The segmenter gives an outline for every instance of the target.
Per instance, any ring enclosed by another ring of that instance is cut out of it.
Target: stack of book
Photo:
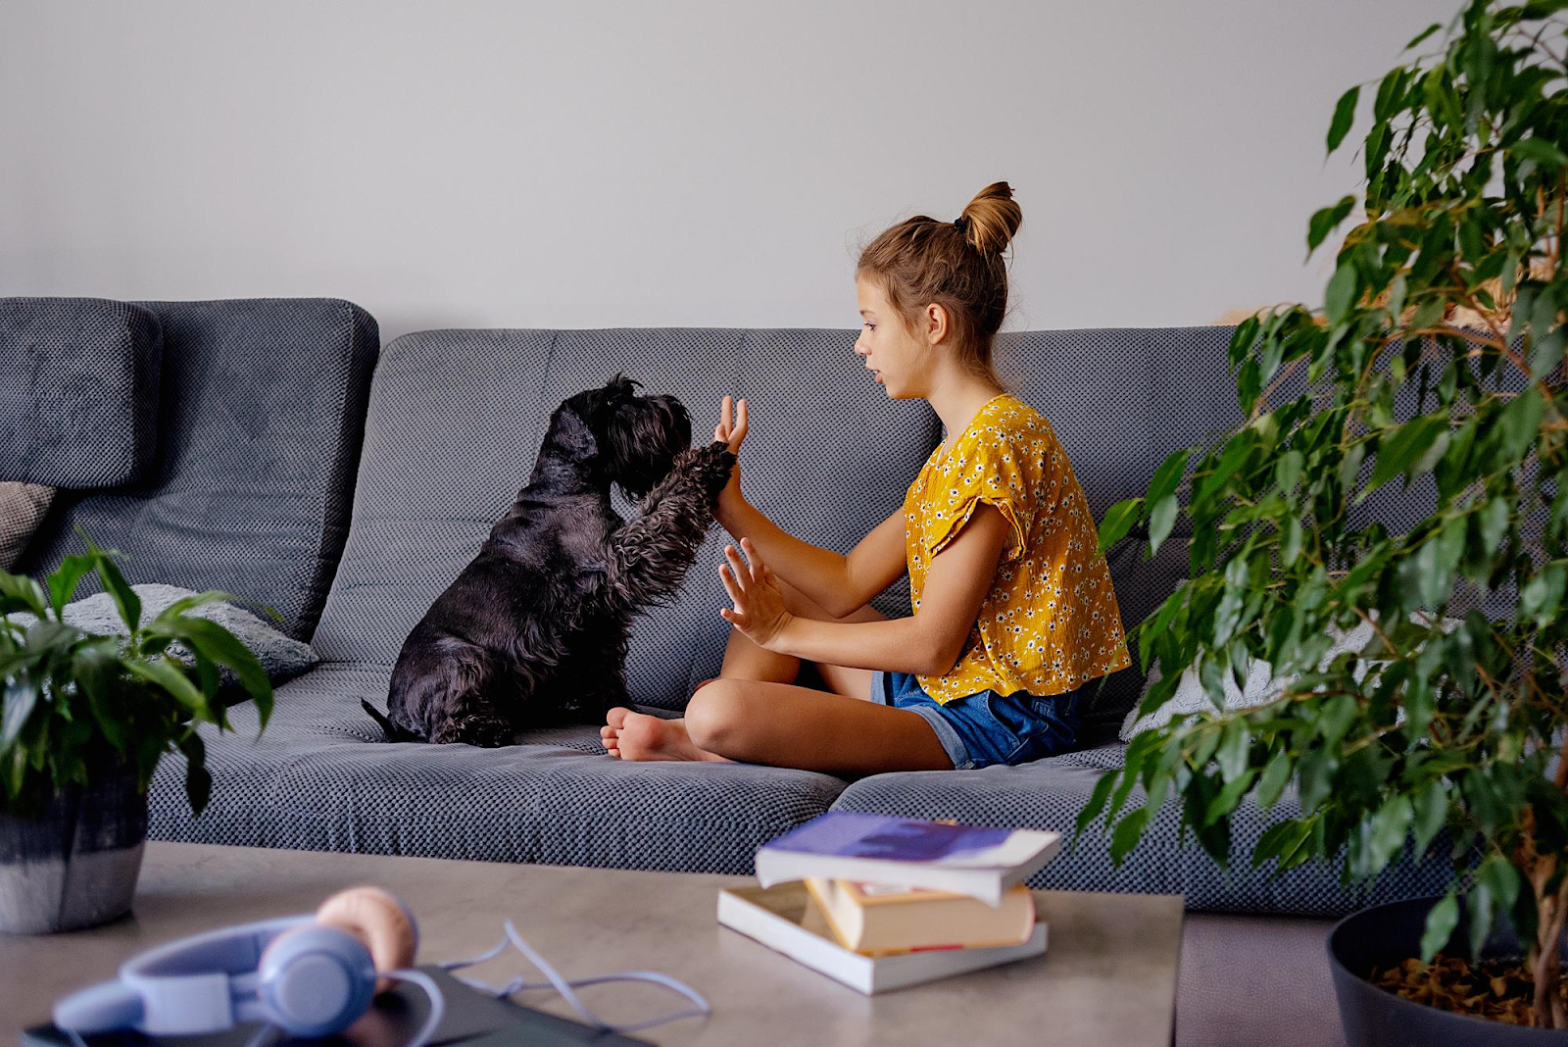
[[[1061,834],[1037,830],[990,828],[852,812],[829,812],[760,847],[755,858],[759,886],[720,889],[718,922],[868,995],[1044,953],[1048,928],[1036,918],[1033,896],[1023,882],[1060,851]]]

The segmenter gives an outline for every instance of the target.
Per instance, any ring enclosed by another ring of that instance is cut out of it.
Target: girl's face
[[[863,323],[854,350],[865,359],[865,365],[891,398],[923,397],[927,392],[930,344],[911,337],[898,316],[886,301],[879,286],[873,281],[857,276],[857,296]]]

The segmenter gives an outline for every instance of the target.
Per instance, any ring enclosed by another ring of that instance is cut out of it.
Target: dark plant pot
[[[0,812],[0,933],[36,934],[90,927],[115,918],[129,911],[141,865],[147,826],[147,795],[137,790],[134,773],[121,767],[85,787],[71,786],[56,793],[32,819]]]
[[[1466,1047],[1545,1047],[1568,1044],[1568,1030],[1552,1030],[1517,1026],[1486,1019],[1456,1014],[1399,997],[1366,980],[1375,966],[1385,967],[1419,955],[1427,914],[1440,898],[1436,896],[1385,904],[1354,913],[1337,923],[1327,939],[1330,966],[1348,1047],[1431,1047],[1438,1044]],[[1517,938],[1505,925],[1499,925],[1482,948],[1481,958],[1522,955]],[[1442,951],[1450,955],[1471,956],[1463,920]]]

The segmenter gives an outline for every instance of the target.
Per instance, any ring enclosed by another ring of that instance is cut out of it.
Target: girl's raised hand
[[[732,424],[732,397],[726,396],[722,399],[721,420],[715,431],[714,439],[725,441],[731,453],[737,453],[748,430],[748,414],[747,401],[742,397],[736,405],[738,417]]]
[[[725,545],[726,564],[721,564],[718,570],[733,604],[733,609],[720,608],[720,614],[760,647],[767,649],[792,618],[785,606],[773,572],[763,562],[749,539],[743,537],[740,541],[750,563],[743,562],[733,545]]]
[[[743,398],[738,401],[738,418],[732,422],[732,397],[726,396],[722,399],[721,419],[715,430],[714,440],[726,442],[729,452],[738,455],[738,451],[748,431],[749,425],[747,401]],[[740,487],[740,464],[737,456],[725,486],[720,492],[717,500],[716,517],[721,524],[727,525],[745,502]]]

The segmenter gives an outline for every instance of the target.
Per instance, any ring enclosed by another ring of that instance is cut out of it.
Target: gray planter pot
[[[1419,954],[1426,916],[1439,897],[1429,897],[1383,904],[1351,914],[1335,925],[1328,938],[1328,952],[1347,1045],[1357,1047],[1568,1047],[1568,1031],[1521,1027],[1449,1012],[1402,998],[1367,981],[1373,966],[1385,967]],[[1481,956],[1517,956],[1520,952],[1518,939],[1502,925],[1486,941]],[[1450,955],[1471,955],[1463,921],[1441,950]]]
[[[84,928],[114,919],[129,910],[139,874],[146,836],[147,796],[137,790],[134,774],[120,767],[84,788],[72,785],[54,795],[35,818],[22,818],[0,811],[0,934],[36,934]]]

